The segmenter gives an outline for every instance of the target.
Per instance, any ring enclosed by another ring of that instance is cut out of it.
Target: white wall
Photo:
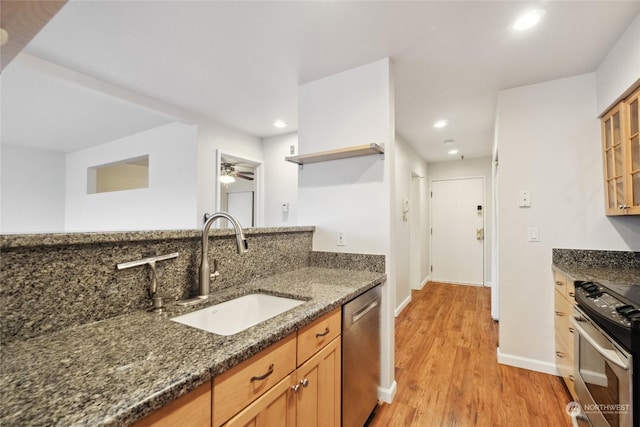
[[[391,401],[395,393],[394,366],[394,344],[395,256],[392,233],[392,221],[395,214],[391,209],[395,136],[392,69],[390,61],[386,59],[299,86],[299,121],[298,144],[300,154],[304,154],[371,143],[385,143],[385,160],[376,155],[306,165],[298,174],[298,223],[316,225],[313,244],[314,250],[378,254],[386,255],[388,280],[383,289],[381,337],[382,341],[381,368],[381,399]],[[336,246],[336,230],[345,230],[346,246]]]
[[[197,150],[197,127],[177,122],[84,150],[67,154],[65,232],[84,231],[117,231],[147,229],[185,229],[196,228],[197,194],[197,174],[195,170]],[[87,168],[94,166],[149,154],[149,188],[105,193],[87,194]]]
[[[500,227],[498,235],[500,296],[499,362],[552,373],[556,372],[554,361],[553,294],[551,267],[552,248],[616,250],[640,250],[640,221],[636,218],[607,218],[604,213],[603,178],[599,120],[597,118],[595,73],[573,77],[499,92],[497,112],[500,118],[496,130],[499,153],[499,209]],[[531,208],[518,208],[518,193],[521,189],[531,191]],[[527,227],[539,227],[540,242],[527,242]]]
[[[597,91],[597,111],[598,115],[606,112],[613,104],[620,97],[636,82],[640,79],[640,13],[633,21],[608,54],[596,71]]]
[[[205,120],[197,120],[198,126],[197,175],[197,185],[198,199],[196,224],[197,228],[201,228],[203,219],[205,213],[213,213],[216,209],[216,201],[218,188],[217,183],[218,170],[217,161],[218,150],[226,154],[258,162],[262,161],[262,150],[260,139],[228,127]],[[257,195],[256,203],[261,203],[262,198]],[[257,218],[259,225],[262,218]],[[257,211],[262,212],[261,205]],[[258,191],[262,191],[259,187]]]
[[[60,153],[24,148],[3,143],[1,146],[0,187],[0,232],[5,234],[12,233],[37,233],[60,232],[64,227],[65,207],[64,203],[65,185],[65,153]]]
[[[485,158],[475,158],[442,162],[428,163],[428,180],[430,189],[432,180],[453,179],[475,177],[484,177],[485,183],[485,193],[484,198],[485,202],[484,211],[485,236],[484,247],[484,277],[485,285],[491,286],[492,278],[491,260],[492,254],[492,213],[493,209],[492,204],[492,165],[490,156]]]
[[[415,150],[398,135],[396,139],[395,162],[395,190],[393,196],[392,207],[397,213],[394,222],[396,270],[395,280],[396,286],[396,296],[395,312],[396,316],[411,301],[411,289],[419,289],[427,277],[427,265],[429,261],[427,250],[428,244],[427,236],[428,224],[428,217],[427,202],[428,196],[427,173],[427,164]],[[418,259],[418,273],[420,278],[418,283],[412,283],[411,273],[413,259]],[[411,203],[406,223],[402,217],[402,202],[403,198],[409,199]],[[419,200],[413,200],[411,192],[412,179],[418,179],[416,183],[419,187]],[[417,224],[418,232],[413,236],[411,232],[411,221],[417,213],[421,214]],[[412,251],[412,238],[417,240],[416,245]],[[412,178],[413,173],[424,178]],[[414,250],[418,252],[417,257],[412,258]]]
[[[262,139],[262,147],[264,163],[264,225],[268,227],[291,226],[298,225],[298,165],[285,161],[285,157],[290,156],[290,146],[295,146],[295,153],[298,153],[298,134],[293,133]],[[281,204],[285,202],[289,204],[288,212],[283,214]]]

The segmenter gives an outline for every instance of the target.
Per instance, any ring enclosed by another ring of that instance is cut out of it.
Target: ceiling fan
[[[222,162],[221,165],[220,178],[220,182],[224,184],[235,182],[235,178],[239,178],[252,181],[254,178],[254,171],[244,171],[236,170],[236,166],[239,164],[235,164],[227,162]]]

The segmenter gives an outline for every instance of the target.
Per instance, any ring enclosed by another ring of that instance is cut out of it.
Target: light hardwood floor
[[[398,392],[392,405],[381,404],[369,427],[404,426],[424,427],[439,426],[571,427],[571,423],[564,406],[571,400],[560,378],[554,376],[498,364],[496,358],[498,324],[490,318],[490,288],[430,282],[421,291],[413,291],[411,303],[396,320],[396,351],[395,358]]]

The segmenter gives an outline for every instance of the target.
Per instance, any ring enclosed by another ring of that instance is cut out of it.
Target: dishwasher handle
[[[379,306],[379,299],[380,298],[376,297],[368,303],[354,313],[352,317],[352,323],[356,323],[358,321],[363,317],[370,311]]]

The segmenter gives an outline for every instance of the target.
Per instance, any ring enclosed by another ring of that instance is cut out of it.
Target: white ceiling
[[[289,2],[256,1],[70,1],[25,49],[27,53],[149,97],[203,115],[261,138],[297,130],[297,88],[301,84],[390,56],[394,66],[396,131],[429,161],[448,160],[444,140],[453,139],[466,158],[490,155],[497,93],[500,90],[594,71],[640,9],[640,1],[406,1],[362,2],[327,1]],[[510,29],[513,22],[521,12],[540,7],[547,11],[538,27],[518,34]],[[2,126],[15,103],[5,100],[12,63],[2,72]],[[443,117],[450,125],[442,129],[433,129],[432,124]],[[61,97],[56,102],[61,117],[69,106]],[[289,123],[284,130],[271,126],[277,118]],[[44,87],[39,93],[46,98],[57,92]],[[148,127],[156,118],[146,116],[141,122]]]

